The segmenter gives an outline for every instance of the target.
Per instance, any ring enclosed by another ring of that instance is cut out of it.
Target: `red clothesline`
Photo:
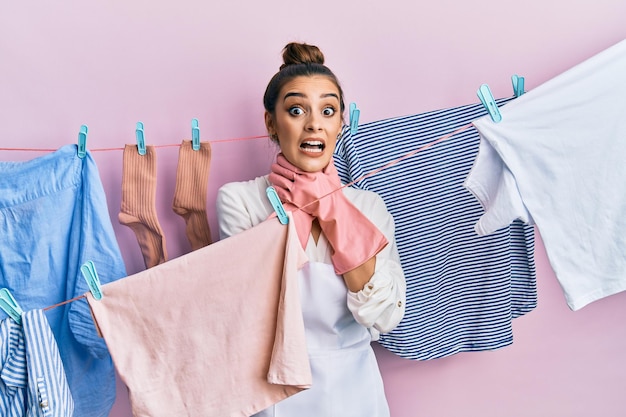
[[[426,144],[395,159],[376,169],[365,174],[351,182],[340,187],[312,202],[306,205],[313,204],[313,203],[337,191],[354,184],[368,177],[375,175],[381,171],[397,164],[402,161],[447,139],[471,127],[472,123],[470,123],[459,128],[454,131]],[[49,310],[86,297],[86,295],[81,295],[74,298],[49,306],[43,309],[45,311]],[[256,136],[258,137],[243,138],[238,140],[254,139],[265,137],[267,136]],[[169,146],[180,146],[178,145],[163,145],[160,147]],[[304,206],[297,209],[299,210],[306,206]],[[109,148],[113,150],[118,148]]]
[[[309,203],[297,209],[299,210],[318,201],[339,190],[351,186],[364,179],[372,176],[382,171],[383,170],[395,165],[404,160],[416,154],[433,146],[438,143],[448,139],[453,136],[471,127],[473,123],[470,123],[459,128],[452,132],[442,136],[435,140],[426,144],[395,159],[378,168],[373,170],[350,182],[341,186],[337,189],[332,191]]]
[[[250,140],[264,138],[269,138],[269,135],[260,135],[256,136],[244,137],[239,138],[214,140],[208,142],[211,144],[217,143],[232,142]],[[10,148],[0,147],[0,150],[7,151],[23,151],[46,152],[53,152],[59,149],[43,148]],[[89,149],[90,152],[111,151],[117,150],[122,151],[124,150],[124,147],[115,147],[113,148],[103,148]],[[167,144],[163,145],[151,145],[156,148],[175,147],[179,147],[181,144]]]

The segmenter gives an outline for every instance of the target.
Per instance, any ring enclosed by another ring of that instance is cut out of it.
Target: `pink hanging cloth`
[[[248,416],[311,386],[312,380],[306,345],[297,281],[298,270],[308,261],[299,241],[293,220],[286,227],[273,218],[246,231],[128,277],[102,286],[103,298],[98,301],[88,292],[87,297],[97,325],[106,342],[119,375],[128,387],[134,417]]]

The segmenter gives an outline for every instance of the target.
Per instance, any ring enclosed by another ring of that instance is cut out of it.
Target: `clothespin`
[[[349,111],[350,123],[350,130],[351,136],[353,136],[357,133],[360,114],[360,110],[357,107],[356,103],[350,103]]]
[[[14,298],[10,291],[6,288],[2,288],[0,291],[0,308],[6,312],[16,323],[21,324],[21,316],[23,311]]]
[[[88,127],[85,125],[81,125],[81,127],[78,136],[78,150],[77,154],[79,158],[84,158],[86,154],[86,143],[87,139]]]
[[[200,150],[200,137],[199,124],[198,120],[195,118],[191,120],[192,128],[192,148],[195,152],[196,151]]]
[[[94,263],[91,261],[86,261],[80,268],[82,274],[86,281],[91,293],[96,300],[102,299],[103,295],[100,282]]]
[[[289,221],[287,214],[274,187],[270,186],[266,188],[266,193],[271,204],[274,209],[281,224],[286,225]]]
[[[482,103],[487,110],[492,119],[495,123],[499,123],[502,119],[502,117],[495,100],[487,84],[482,84],[478,90],[477,94]]]
[[[137,142],[138,152],[141,156],[146,154],[146,148],[144,134],[144,126],[142,122],[137,122],[136,125],[136,138]]]
[[[515,97],[518,97],[524,94],[524,77],[521,77],[515,74],[511,77],[512,81],[513,89]]]

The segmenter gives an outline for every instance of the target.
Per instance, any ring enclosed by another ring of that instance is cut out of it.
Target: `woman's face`
[[[319,171],[326,167],[331,160],[342,125],[342,119],[340,109],[339,91],[336,85],[328,78],[324,76],[299,76],[284,85],[279,94],[275,110],[275,117],[266,112],[265,117],[266,125],[269,133],[277,135],[281,152],[290,163],[302,170],[308,172],[314,172]]]

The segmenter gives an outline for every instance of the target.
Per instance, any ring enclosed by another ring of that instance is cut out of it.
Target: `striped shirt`
[[[512,319],[532,310],[536,305],[536,288],[534,258],[534,227],[517,221],[487,236],[478,236],[473,226],[484,212],[477,200],[462,185],[478,152],[479,136],[474,127],[470,127],[440,143],[356,183],[355,187],[377,192],[384,200],[396,223],[396,240],[407,283],[407,304],[404,318],[392,332],[381,335],[379,343],[392,352],[404,358],[423,360],[439,358],[465,351],[491,350],[512,344]],[[335,164],[344,183],[350,182],[473,121],[487,113],[482,105],[477,104],[372,122],[360,126],[354,138],[347,129],[336,146]],[[511,99],[502,99],[497,102],[502,105]]]
[[[26,362],[23,332],[20,326],[12,318],[6,318],[0,324],[0,415],[4,417],[24,416],[26,407],[25,396],[25,390],[27,385]]]
[[[42,310],[32,310],[22,314],[22,327],[9,318],[0,323],[0,368],[0,415],[4,417],[73,417],[74,404],[67,382],[63,365],[59,353],[57,344]]]

